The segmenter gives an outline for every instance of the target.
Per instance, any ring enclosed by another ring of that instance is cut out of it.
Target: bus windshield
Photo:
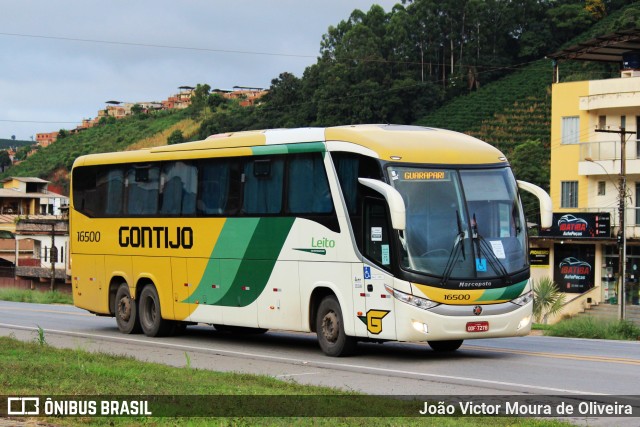
[[[407,167],[389,167],[389,175],[393,186],[402,194],[406,207],[406,227],[403,243],[404,251],[401,262],[403,268],[428,275],[441,277],[444,283],[447,279],[505,278],[510,274],[520,271],[528,265],[526,254],[525,222],[517,191],[517,184],[509,168],[460,170]]]

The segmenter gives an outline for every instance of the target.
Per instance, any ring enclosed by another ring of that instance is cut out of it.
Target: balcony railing
[[[620,160],[620,154],[621,150],[620,145],[620,139],[616,140],[589,142],[583,142],[579,143],[580,149],[580,161],[592,161],[615,160]],[[625,149],[625,159],[630,160],[640,159],[640,140],[635,139],[635,138],[627,141]]]

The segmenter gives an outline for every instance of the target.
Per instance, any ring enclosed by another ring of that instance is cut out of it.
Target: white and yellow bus
[[[551,222],[551,204],[547,194],[536,186],[516,181],[505,157],[496,148],[470,136],[439,129],[389,125],[360,125],[325,128],[281,129],[215,135],[201,141],[128,152],[88,155],[76,159],[72,172],[71,233],[72,286],[75,305],[96,314],[114,317],[122,333],[144,332],[148,336],[170,335],[190,324],[205,323],[220,330],[262,333],[269,329],[316,332],[321,349],[330,357],[351,354],[359,340],[427,342],[436,351],[455,351],[465,339],[526,335],[530,329],[532,302],[526,226],[517,186],[533,191],[540,198],[543,222]]]

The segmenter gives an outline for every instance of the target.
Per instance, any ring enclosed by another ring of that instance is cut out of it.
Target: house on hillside
[[[46,147],[50,145],[56,141],[58,137],[59,131],[54,131],[56,132],[42,133],[37,133],[36,136],[36,141],[38,145],[42,147]]]
[[[69,201],[68,197],[49,191],[48,188],[49,182],[40,178],[30,177],[9,177],[0,181],[2,188],[0,188],[0,214],[5,215],[20,215],[24,216],[35,215],[49,215],[58,216],[62,214],[61,208],[68,205]]]

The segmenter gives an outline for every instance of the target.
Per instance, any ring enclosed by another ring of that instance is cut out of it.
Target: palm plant
[[[533,291],[534,295],[533,306],[533,315],[536,322],[547,324],[548,318],[550,316],[554,316],[561,311],[565,303],[565,293],[561,292],[555,282],[546,276],[537,281],[533,281]]]

